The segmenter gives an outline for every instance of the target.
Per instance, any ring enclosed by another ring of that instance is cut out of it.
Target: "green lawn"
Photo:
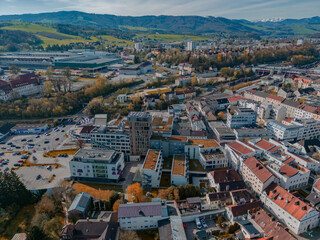
[[[134,42],[122,39],[117,38],[109,35],[101,35],[103,36],[98,36],[98,38],[102,38],[106,41],[107,41],[108,44],[113,45],[120,45],[118,46],[125,45],[134,45]]]
[[[37,24],[30,23],[14,22],[13,25],[4,27],[2,29],[17,31],[18,30],[33,33],[40,38],[43,42],[42,46],[46,47],[47,45],[60,44],[58,45],[67,44],[80,42],[85,43],[89,41],[90,42],[94,41],[92,40],[87,40],[80,37],[75,36],[61,33],[59,33],[56,29]],[[43,36],[44,34],[45,33],[49,33],[54,34],[52,35],[56,37],[51,38]],[[58,36],[61,36],[62,39],[57,39]]]

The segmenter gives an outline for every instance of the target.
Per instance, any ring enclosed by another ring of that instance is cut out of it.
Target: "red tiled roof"
[[[253,152],[253,151],[244,145],[238,142],[232,142],[227,144],[230,148],[236,152],[236,154],[240,156],[243,155],[249,154]]]
[[[296,160],[292,157],[291,157],[283,162],[284,164],[288,164]]]
[[[259,180],[264,183],[271,177],[274,175],[258,160],[254,157],[249,157],[242,163],[244,164],[248,167]]]
[[[241,179],[238,173],[233,169],[229,169],[227,170],[217,170],[210,172],[216,184],[217,183],[221,183],[237,181],[241,181]]]
[[[319,178],[313,186],[313,188],[318,189],[316,190],[320,191],[320,180]]]
[[[40,82],[40,77],[32,73],[29,74],[25,74],[16,76],[10,80],[10,84],[12,88],[17,88],[23,86],[34,84],[39,84]]]
[[[91,133],[91,131],[96,127],[94,126],[84,126],[81,131],[80,134],[86,134]]]
[[[243,99],[243,97],[241,96],[232,96],[234,97],[230,97],[228,98],[229,102],[232,102],[237,101],[241,99]]]
[[[269,238],[274,239],[290,240],[294,240],[297,238],[295,238],[290,234],[282,227],[277,224],[277,221],[273,221],[272,217],[269,216],[267,212],[263,211],[257,211],[253,216],[252,220],[261,227],[264,232],[266,233]]]
[[[288,165],[283,165],[285,166],[282,166],[279,170],[280,173],[286,175],[287,177],[291,177],[298,173],[299,171],[296,169]]]
[[[293,80],[296,81],[301,82],[309,84],[309,83],[312,81],[308,79],[296,78]]]
[[[298,108],[305,111],[312,113],[316,112],[317,108],[304,104],[300,104],[297,108]]]
[[[269,142],[264,140],[260,140],[260,141],[256,143],[256,145],[263,149],[268,151],[268,150],[272,149],[275,145]]]
[[[276,101],[282,102],[286,99],[284,98],[282,98],[282,97],[270,94],[270,95],[267,96],[267,100],[268,98]]]
[[[310,205],[302,201],[290,193],[286,190],[274,183],[268,187],[266,191],[267,193],[267,197],[270,199],[281,208],[292,216],[296,219],[299,220],[301,219],[312,209]]]

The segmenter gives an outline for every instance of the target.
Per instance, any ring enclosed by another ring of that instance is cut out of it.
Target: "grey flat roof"
[[[12,129],[11,127],[11,130],[24,129],[31,129],[42,128],[47,126],[47,124],[19,124],[15,125]]]
[[[262,128],[240,128],[238,129],[234,129],[234,131],[236,131],[238,133],[268,133],[270,132],[266,129]]]
[[[112,150],[98,149],[79,149],[79,150],[74,156],[74,158],[79,158],[95,160],[111,161],[113,158],[116,152],[117,151]]]

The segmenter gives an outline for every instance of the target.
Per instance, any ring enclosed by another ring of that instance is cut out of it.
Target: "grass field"
[[[57,44],[59,45],[66,44],[82,42],[81,43],[91,42],[94,40],[87,40],[80,37],[75,36],[61,33],[59,33],[56,29],[37,24],[27,23],[17,22],[13,24],[14,25],[4,27],[1,29],[12,30],[16,30],[23,31],[31,33],[33,33],[40,38],[43,42],[43,46],[45,47],[49,45]],[[50,39],[49,36],[53,36]]]
[[[134,42],[122,39],[117,38],[109,35],[100,35],[102,36],[98,36],[104,39],[107,43],[107,44],[114,45],[119,45],[117,46],[126,45],[134,45]]]
[[[111,191],[122,192],[122,186],[120,185],[103,184],[89,183],[83,183],[75,182],[72,187],[75,193],[77,194],[81,192],[85,192],[90,194],[93,198],[98,199],[104,200],[108,200],[111,195]]]
[[[193,41],[198,41],[207,40],[211,38],[200,36],[187,35],[169,34],[137,34],[136,37],[143,37],[147,39],[155,40],[159,40],[168,42],[177,41],[182,41],[186,39],[189,39]]]

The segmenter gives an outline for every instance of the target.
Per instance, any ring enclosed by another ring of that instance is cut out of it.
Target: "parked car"
[[[36,180],[39,180],[41,177],[40,173],[38,176],[37,174]]]
[[[16,163],[15,165],[14,163],[14,167],[19,167],[20,165],[20,163]]]
[[[51,141],[47,140],[43,142],[45,143],[43,144],[47,144]]]
[[[55,138],[55,141],[58,141],[59,139],[60,138]]]
[[[201,221],[201,223],[204,228],[208,228],[208,226],[205,221],[206,220],[202,218]]]
[[[24,138],[25,139],[21,139],[21,142],[24,142],[28,140]]]
[[[8,171],[9,171],[9,167],[7,167],[3,170]]]
[[[202,225],[199,218],[196,218],[195,221],[197,228],[200,229],[202,228]]]

